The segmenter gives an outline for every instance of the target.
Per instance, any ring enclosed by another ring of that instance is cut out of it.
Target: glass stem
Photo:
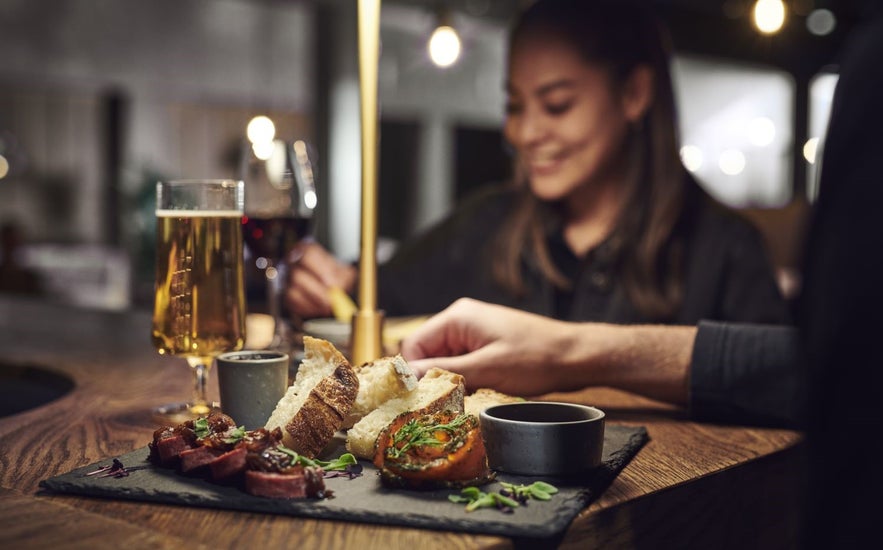
[[[198,415],[204,415],[210,413],[210,407],[208,402],[206,389],[208,373],[212,362],[197,358],[187,358],[193,371],[194,378],[193,397],[193,401],[190,407],[191,413]]]
[[[267,287],[268,312],[272,317],[274,324],[274,333],[272,342],[270,346],[273,349],[279,349],[285,344],[287,336],[286,328],[281,315],[281,289],[283,273],[282,269],[271,263],[265,270],[265,275]],[[283,264],[280,261],[278,265]]]

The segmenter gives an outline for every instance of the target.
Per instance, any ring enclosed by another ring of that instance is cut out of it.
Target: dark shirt
[[[883,448],[880,427],[883,422],[883,344],[883,229],[880,219],[883,202],[883,170],[880,153],[883,148],[883,104],[880,99],[883,88],[883,13],[855,32],[844,51],[822,158],[819,196],[812,215],[805,254],[804,285],[796,304],[796,329],[701,324],[695,342],[691,368],[691,409],[696,417],[748,424],[779,418],[782,424],[804,426],[807,436],[806,517],[802,548],[860,548],[879,538],[879,513],[883,487],[880,465]]]
[[[651,318],[639,312],[628,299],[617,274],[617,261],[609,251],[610,243],[606,241],[579,259],[567,246],[560,230],[549,233],[549,248],[553,261],[574,283],[572,291],[560,291],[544,277],[534,262],[523,260],[522,271],[528,291],[523,297],[514,297],[493,280],[491,264],[496,235],[517,199],[517,190],[498,187],[487,189],[466,201],[446,219],[423,235],[407,243],[378,273],[378,301],[388,316],[428,314],[440,311],[460,297],[469,297],[565,320],[628,323],[660,322],[678,324],[694,324],[703,319],[765,323],[780,323],[788,321],[788,307],[777,286],[760,234],[750,223],[703,195],[696,208],[684,213],[690,221],[681,225],[690,229],[681,236],[685,243],[684,298],[680,308],[666,319]]]

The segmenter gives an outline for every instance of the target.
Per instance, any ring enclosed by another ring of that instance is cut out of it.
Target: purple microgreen
[[[345,477],[351,480],[362,475],[363,471],[362,465],[357,463],[357,464],[348,465],[342,470],[325,471],[323,476],[324,478]]]
[[[129,476],[129,472],[125,467],[122,462],[115,458],[114,457],[112,466],[101,466],[95,471],[85,474],[86,476],[109,477],[120,478]]]

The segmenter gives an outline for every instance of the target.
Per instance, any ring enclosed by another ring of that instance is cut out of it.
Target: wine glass
[[[209,413],[213,406],[206,398],[206,379],[215,357],[223,352],[240,350],[244,346],[246,309],[244,291],[243,245],[240,227],[244,201],[244,183],[232,180],[178,180],[157,182],[157,244],[155,298],[152,328],[152,342],[160,354],[185,358],[192,370],[194,384],[192,401],[161,406],[153,412],[160,421],[175,423]]]
[[[276,138],[271,153],[264,159],[258,158],[249,150],[250,159],[245,176],[245,215],[243,219],[243,237],[252,260],[263,273],[265,282],[267,302],[267,312],[273,319],[274,332],[268,348],[281,351],[290,351],[292,347],[289,328],[281,314],[281,296],[285,278],[285,257],[299,241],[311,235],[313,216],[317,202],[314,155],[312,146],[300,139],[291,143]]]

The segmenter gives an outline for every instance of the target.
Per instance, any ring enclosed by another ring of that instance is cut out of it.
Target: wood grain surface
[[[194,548],[282,547],[415,549],[504,548],[544,545],[585,548],[677,547],[682,548],[776,548],[794,546],[799,520],[800,473],[802,465],[801,435],[793,431],[693,423],[682,410],[604,387],[539,397],[590,404],[605,410],[609,423],[646,426],[651,439],[603,494],[576,518],[562,540],[536,541],[185,507],[44,494],[37,491],[40,480],[145,446],[156,427],[149,412],[153,406],[187,398],[191,375],[181,360],[158,356],[149,344],[150,316],[145,312],[113,313],[81,310],[19,299],[0,298],[0,365],[33,365],[72,376],[77,386],[66,396],[34,409],[0,419],[0,548],[75,547],[182,547],[181,541]],[[217,380],[211,373],[209,394],[217,399]]]

